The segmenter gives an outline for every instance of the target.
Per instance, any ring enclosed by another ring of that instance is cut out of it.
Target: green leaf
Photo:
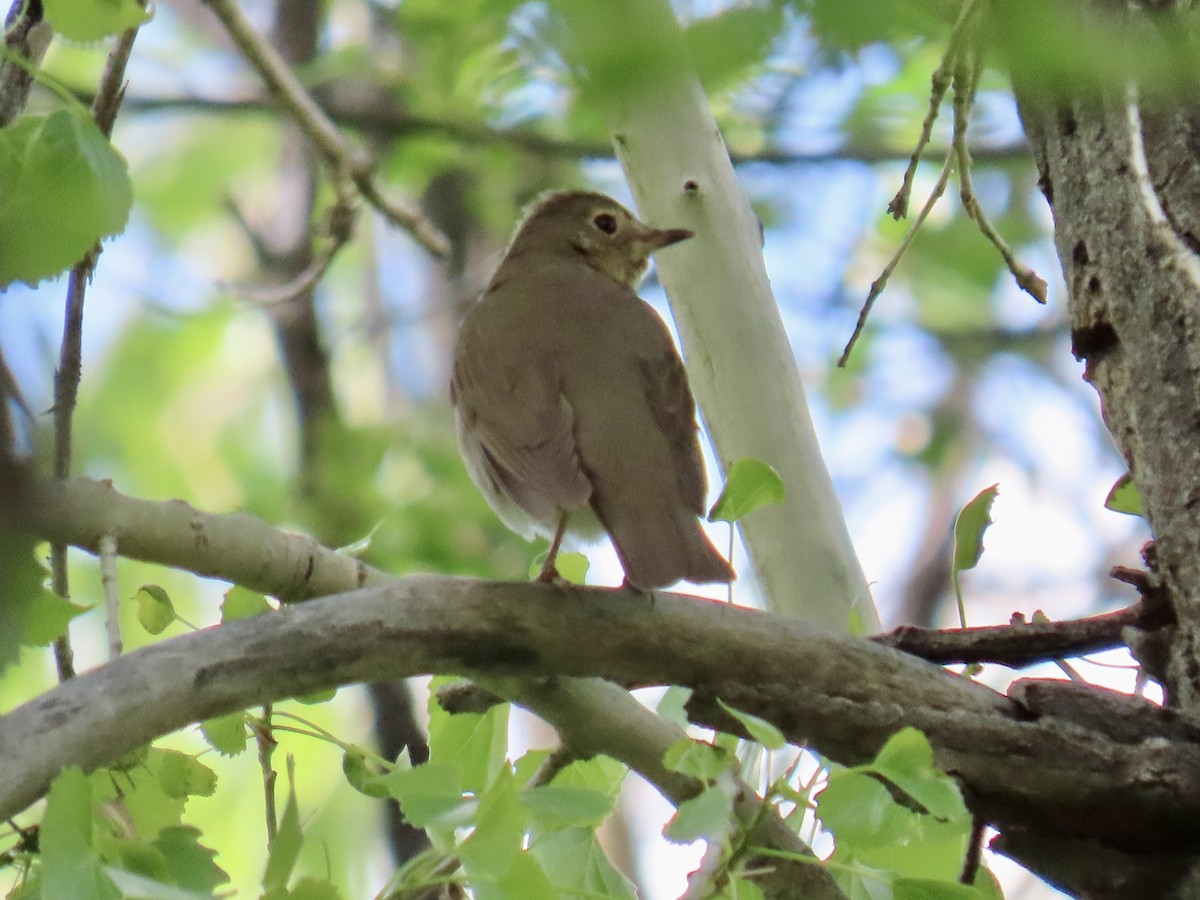
[[[590,759],[574,761],[558,773],[553,782],[554,786],[581,788],[603,793],[615,802],[620,793],[629,769],[624,764],[604,755],[598,755]]]
[[[781,731],[771,723],[760,717],[740,711],[726,704],[718,699],[718,705],[741,723],[751,738],[770,750],[782,749],[787,743]]]
[[[704,742],[685,737],[676,742],[664,753],[663,764],[669,769],[707,781],[710,781],[729,768],[733,760],[732,755],[722,749]]]
[[[222,755],[232,757],[244,752],[247,745],[246,722],[244,711],[208,719],[200,723],[201,731],[207,742]]]
[[[229,622],[270,612],[274,609],[263,594],[236,585],[225,593],[221,606],[222,614],[222,622]]]
[[[978,493],[974,498],[963,507],[956,518],[953,531],[954,541],[953,568],[956,573],[974,568],[979,562],[983,550],[982,541],[985,531],[992,522],[990,516],[992,505],[998,493],[998,484],[994,484]]]
[[[486,882],[475,885],[477,900],[498,900],[502,898],[509,900],[561,900],[561,895],[542,869],[535,856],[529,853],[521,852],[514,858],[506,873],[493,884]]]
[[[900,877],[892,881],[892,900],[983,900],[987,895],[974,887],[949,881]]]
[[[93,819],[91,782],[77,766],[65,770],[52,782],[40,831],[40,845],[42,865],[41,897],[59,900],[118,900],[122,896],[103,869],[93,849]]]
[[[110,838],[97,841],[102,856],[107,862],[116,864],[116,871],[122,874],[130,874],[161,884],[170,879],[165,858],[158,848],[137,838]],[[121,880],[110,867],[108,874],[121,887]],[[123,893],[130,892],[122,887]]]
[[[229,882],[229,875],[214,862],[216,853],[200,844],[201,832],[193,826],[180,825],[162,829],[153,843],[164,855],[172,882],[188,890],[211,894],[219,886]]]
[[[751,457],[745,457],[736,461],[731,467],[721,493],[708,515],[708,521],[735,522],[764,505],[782,503],[786,495],[785,485],[778,473],[767,463]]]
[[[506,874],[521,851],[527,814],[519,801],[515,780],[510,771],[499,777],[480,800],[474,831],[458,848],[458,854],[472,879],[498,880]]]
[[[60,597],[49,590],[42,589],[33,595],[32,603],[25,618],[22,642],[28,646],[46,646],[67,632],[68,624],[72,619],[91,608],[77,605]]]
[[[190,755],[174,750],[157,748],[152,750],[147,761],[147,766],[154,775],[163,791],[168,797],[179,799],[195,796],[211,796],[215,793],[217,781],[216,773]]]
[[[914,727],[906,727],[894,734],[880,751],[870,768],[884,777],[911,797],[932,815],[938,818],[969,823],[970,817],[956,782],[934,766],[932,747],[923,733]]]
[[[70,106],[45,115],[26,115],[0,130],[0,262],[0,287],[17,280],[33,284],[62,272],[79,260],[103,238],[117,233],[124,228],[132,201],[132,189],[125,162],[85,112]]]
[[[663,830],[664,837],[674,843],[687,843],[704,838],[711,840],[723,840],[729,829],[733,811],[733,799],[730,789],[722,783],[718,783],[680,805]]]
[[[17,659],[26,630],[25,622],[39,597],[46,589],[44,585],[48,573],[35,555],[38,542],[30,535],[0,526],[0,585],[3,585],[3,613],[0,617],[0,671]]]
[[[961,586],[960,573],[975,567],[981,557],[983,549],[982,541],[984,533],[991,523],[990,513],[993,502],[998,492],[998,483],[980,492],[960,511],[955,521],[953,531],[953,550],[951,578],[956,597],[961,627],[966,627],[967,623],[964,601]]]
[[[1126,473],[1119,478],[1110,491],[1104,503],[1105,508],[1117,512],[1144,518],[1145,514],[1140,495],[1133,481],[1131,473]]]
[[[816,795],[817,813],[823,826],[833,834],[839,848],[849,847],[857,856],[864,848],[890,845],[902,841],[907,833],[908,824],[907,811],[895,803],[887,789],[879,780],[860,770],[839,770],[831,773],[827,785]]]
[[[342,896],[334,884],[327,880],[304,875],[296,884],[286,891],[286,900],[342,900]]]
[[[726,900],[765,900],[765,895],[760,887],[752,879],[755,873],[750,873],[748,877],[737,874],[732,874],[728,884],[722,896]]]
[[[356,747],[351,747],[344,752],[342,765],[344,774],[351,786],[368,797],[379,799],[389,796],[388,786],[383,779],[384,775],[369,764],[365,754],[362,750]]]
[[[723,86],[752,67],[761,67],[772,42],[783,27],[783,14],[781,6],[733,7],[717,15],[692,22],[683,34],[690,56],[705,89],[710,92]]]
[[[141,25],[149,21],[151,14],[135,0],[42,0],[46,19],[57,32],[74,41],[90,43]]]
[[[883,873],[924,881],[955,883],[973,824],[954,780],[933,767],[932,751],[926,738],[917,729],[907,728],[895,733],[870,765],[847,769],[834,768],[825,787],[816,797],[818,817],[835,838],[834,862],[860,864]]]
[[[338,687],[322,690],[299,696],[293,698],[298,702],[305,705],[319,705],[330,701],[335,698],[338,692]]]
[[[559,829],[577,826],[597,826],[609,815],[614,805],[614,798],[603,792],[584,788],[569,787],[550,784],[523,790],[519,796],[521,803],[537,823],[547,829]]]
[[[590,563],[586,555],[578,552],[570,551],[559,553],[555,561],[555,568],[561,578],[572,584],[581,585],[586,584],[586,576]],[[548,550],[538,555],[531,563],[528,572],[531,579],[536,578],[540,573],[548,554]]]
[[[457,764],[428,762],[418,766],[405,766],[406,758],[403,754],[395,770],[383,778],[390,794],[397,800],[406,819],[413,825],[420,828],[439,827],[456,827],[469,821],[476,805],[474,800],[465,799],[461,783],[461,769]]]
[[[284,811],[279,823],[275,839],[270,850],[262,882],[265,891],[286,890],[287,883],[298,860],[303,841],[294,783],[289,783],[288,796]]]
[[[592,829],[579,827],[554,831],[540,836],[532,843],[531,850],[548,878],[563,897],[575,896],[609,898],[616,900],[636,900],[637,894],[633,884],[618,871],[605,854]]]
[[[140,624],[151,635],[161,634],[177,617],[171,600],[166,590],[156,584],[144,584],[135,595],[137,606],[137,616]]]
[[[162,751],[157,748],[149,747],[142,764],[125,770],[115,777],[112,769],[99,769],[90,776],[94,803],[97,808],[107,805],[118,804],[123,810],[123,827],[144,840],[151,841],[165,828],[180,825],[186,802],[186,796],[171,796],[166,793],[158,776],[159,757]],[[98,841],[109,832],[101,830],[96,837]],[[115,835],[122,836],[118,828]]]
[[[524,789],[538,773],[550,755],[551,750],[544,748],[536,748],[528,751],[519,758],[513,765],[515,778],[519,787]]]
[[[658,715],[684,728],[688,727],[689,723],[686,713],[686,705],[692,696],[692,689],[683,686],[673,685],[668,688],[655,708]]]
[[[431,686],[429,736],[430,762],[453,763],[460,767],[461,789],[481,796],[507,763],[509,707],[506,703],[494,706],[482,714],[470,713],[448,714],[437,704],[435,692],[441,684],[450,683],[452,679],[434,679]]]
[[[111,880],[123,900],[211,900],[211,893],[188,890],[165,883],[161,880],[131,871],[110,866],[105,866],[104,871]]]
[[[348,544],[335,548],[337,553],[355,558],[361,557],[369,551],[375,534],[384,523],[382,520],[376,523],[368,533],[362,537]]]

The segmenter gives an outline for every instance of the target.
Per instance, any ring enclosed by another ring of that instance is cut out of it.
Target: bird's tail
[[[736,576],[733,569],[714,546],[696,519],[685,512],[666,517],[655,516],[644,512],[640,514],[620,516],[615,529],[605,522],[630,584],[644,590],[659,588],[684,580],[699,584],[732,582]]]

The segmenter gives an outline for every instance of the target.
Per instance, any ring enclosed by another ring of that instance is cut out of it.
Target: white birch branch
[[[787,489],[786,503],[756,510],[739,525],[770,609],[843,631],[848,630],[851,609],[857,610],[866,633],[877,631],[880,623],[818,445],[798,371],[764,267],[759,223],[738,183],[728,153],[699,82],[683,48],[681,31],[667,0],[573,0],[562,5],[586,66],[606,74],[595,99],[607,107],[614,142],[642,218],[656,227],[690,227],[696,237],[655,258],[685,351],[688,375],[723,470],[743,455],[762,459],[781,473]]]

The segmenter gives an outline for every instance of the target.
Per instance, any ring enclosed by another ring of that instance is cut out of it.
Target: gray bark
[[[293,597],[332,594],[266,615],[162,641],[72,680],[0,718],[0,818],[37,800],[64,765],[100,766],[161,735],[200,719],[327,687],[432,672],[467,674],[547,718],[569,746],[625,760],[678,802],[690,790],[661,772],[659,724],[624,691],[580,679],[596,675],[622,685],[683,684],[696,690],[690,712],[693,720],[736,730],[714,698],[766,718],[789,737],[847,765],[870,759],[894,731],[911,724],[929,736],[938,766],[958,776],[971,810],[1003,833],[1003,850],[1071,892],[1094,897],[1127,897],[1129,884],[1154,887],[1146,896],[1167,896],[1191,865],[1200,828],[1200,721],[1133,698],[1045,682],[1019,682],[1007,696],[876,643],[834,633],[779,616],[674,595],[485,582],[436,576],[391,579],[300,536],[284,534],[247,515],[205,515],[178,501],[155,503],[125,498],[107,485],[77,480],[30,484],[4,505],[36,534],[93,550],[101,534],[116,534],[122,552]],[[1102,856],[1105,867],[1084,865]]]
[[[1055,214],[1055,240],[1066,279],[1074,355],[1086,362],[1085,376],[1100,393],[1106,422],[1131,470],[1155,536],[1155,567],[1174,608],[1179,623],[1172,638],[1165,685],[1172,705],[1195,712],[1200,703],[1200,374],[1200,107],[1159,93],[1143,96],[1133,82],[1083,83],[1051,92],[1023,81],[1018,71],[1015,77],[1022,116],[1039,169],[1040,184]]]
[[[1013,77],[1021,114],[1039,171],[1039,183],[1055,215],[1055,240],[1067,285],[1074,355],[1086,362],[1085,377],[1100,394],[1105,420],[1140,492],[1156,543],[1147,555],[1155,585],[1167,595],[1179,624],[1154,634],[1130,634],[1131,647],[1164,684],[1169,707],[1191,716],[1200,708],[1200,259],[1200,110],[1191,33],[1180,4],[1159,10],[1097,2],[1064,5],[1078,20],[1079,32],[1072,40],[1088,41],[1089,28],[1121,28],[1136,51],[1126,60],[1098,60],[1094,77],[1061,80],[1051,87],[1015,63]],[[1044,874],[1086,896],[1197,897],[1199,847],[1194,832],[1182,832],[1169,860],[1133,835],[1110,844],[1101,857],[1093,844],[1062,841],[1055,854],[1046,856]],[[1123,61],[1153,69],[1147,58],[1175,71],[1172,85],[1142,83]],[[1019,855],[1030,848],[1030,837],[1015,828],[1004,832],[1002,850]],[[1021,15],[1021,4],[1004,3],[1004,15]]]

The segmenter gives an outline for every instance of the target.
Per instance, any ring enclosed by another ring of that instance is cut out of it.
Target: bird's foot
[[[533,580],[537,583],[549,584],[561,588],[570,586],[570,583],[560,575],[552,561],[549,561],[548,564],[544,565],[539,573]]]
[[[641,596],[649,598],[651,607],[654,607],[655,593],[653,590],[646,590],[636,586],[630,582],[627,576],[623,579],[622,588]]]

